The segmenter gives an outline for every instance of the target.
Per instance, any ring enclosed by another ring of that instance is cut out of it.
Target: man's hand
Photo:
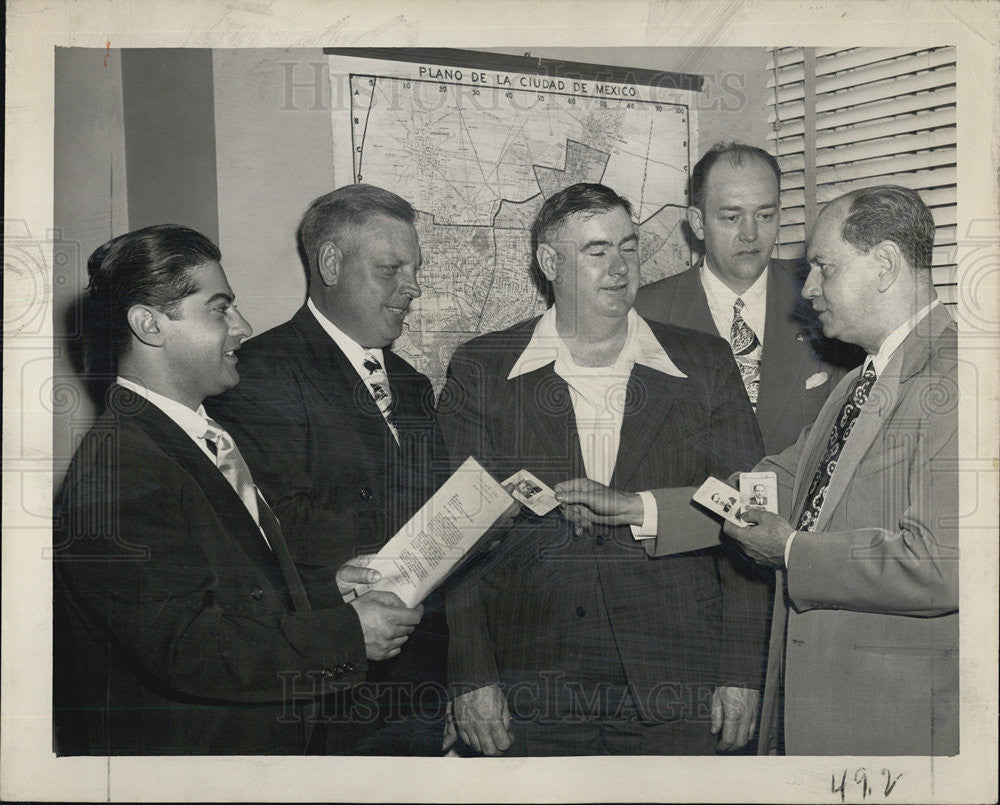
[[[509,729],[510,717],[506,697],[496,684],[482,687],[461,695],[455,698],[453,710],[458,734],[463,741],[477,751],[488,756],[498,756],[508,749],[513,741],[513,736]]]
[[[554,488],[555,495],[562,505],[561,510],[564,516],[573,523],[578,532],[588,530],[594,525],[642,525],[644,516],[642,501],[638,494],[618,491],[585,477],[558,483]]]
[[[726,535],[737,542],[745,553],[756,562],[775,568],[784,568],[784,551],[788,539],[795,530],[787,520],[774,513],[757,509],[745,509],[740,512],[740,517],[752,525],[740,527],[726,520],[722,529]]]
[[[721,733],[717,748],[723,751],[735,751],[745,746],[753,737],[756,730],[760,693],[756,689],[733,687],[719,687],[714,690],[713,694],[711,714],[711,734],[716,735]]]
[[[337,570],[336,577],[339,593],[343,596],[353,591],[356,586],[361,585],[373,584],[381,579],[381,573],[377,570],[366,568],[376,554],[365,554],[349,560]]]
[[[349,605],[355,608],[360,621],[364,637],[367,658],[371,660],[383,660],[391,658],[399,654],[402,646],[423,616],[423,607],[409,608],[393,593],[381,591],[370,591],[351,601]]]

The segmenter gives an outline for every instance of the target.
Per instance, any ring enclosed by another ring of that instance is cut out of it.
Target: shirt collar
[[[751,308],[766,304],[766,294],[768,270],[768,265],[765,265],[764,269],[752,285],[741,294],[736,294],[710,269],[707,255],[703,261],[700,273],[703,286],[709,299],[713,298],[726,307],[732,308],[737,298],[742,298],[747,307]]]
[[[179,402],[153,391],[138,383],[118,375],[116,379],[117,384],[132,391],[157,407],[193,439],[204,439],[207,429],[207,415],[203,405],[199,405],[198,410],[193,410]]]
[[[359,373],[364,361],[366,352],[375,354],[380,363],[384,366],[384,360],[381,348],[366,349],[344,332],[325,316],[314,304],[310,297],[307,301],[307,307],[320,325],[341,350]]]
[[[870,365],[874,366],[877,376],[881,376],[893,355],[898,349],[909,334],[923,318],[927,316],[934,307],[940,304],[940,299],[935,299],[919,310],[895,329],[884,339],[877,352],[867,358],[864,364],[865,369]]]
[[[527,345],[508,374],[508,380],[555,362],[560,358],[572,360],[568,349],[556,330],[556,313],[553,305],[541,316]],[[627,315],[627,330],[626,341],[617,363],[623,359],[633,363],[638,363],[668,375],[681,378],[686,378],[669,357],[645,321],[631,308]]]

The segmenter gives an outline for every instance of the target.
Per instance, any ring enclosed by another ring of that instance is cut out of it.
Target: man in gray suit
[[[829,344],[811,336],[818,331],[815,315],[799,297],[803,274],[797,262],[771,258],[779,230],[779,190],[780,170],[774,157],[761,149],[738,143],[719,144],[710,149],[693,168],[688,222],[694,235],[704,243],[704,258],[691,269],[641,287],[635,301],[636,310],[645,317],[722,336],[729,342],[758,420],[767,454],[776,453],[793,443],[803,427],[811,423],[843,372],[833,361],[849,367],[859,364],[862,355],[839,343]],[[829,357],[822,360],[815,347]]]
[[[831,202],[820,214],[809,242],[810,271],[802,292],[820,316],[825,334],[862,346],[868,355],[864,365],[847,374],[796,443],[752,469],[776,473],[780,515],[752,508],[741,513],[750,526],[724,525],[724,529],[755,561],[778,570],[780,594],[775,601],[759,747],[762,754],[776,752],[782,716],[786,753],[818,755],[954,755],[959,749],[957,402],[957,336],[955,324],[936,296],[930,269],[935,224],[918,194],[903,187],[882,186],[853,191]],[[584,504],[604,525],[629,523],[630,495],[577,481],[555,486],[569,516]],[[691,489],[672,489],[657,495],[660,517],[670,519],[675,534],[658,534],[656,552],[669,552],[672,539],[691,539],[700,526],[683,514]],[[710,534],[718,523],[706,517],[703,528]]]

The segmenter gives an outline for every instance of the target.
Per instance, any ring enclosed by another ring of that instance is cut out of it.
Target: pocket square
[[[805,380],[805,389],[811,389],[825,384],[829,380],[829,375],[825,370],[814,374]]]

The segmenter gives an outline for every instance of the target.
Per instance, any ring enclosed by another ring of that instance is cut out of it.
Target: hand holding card
[[[506,489],[510,485],[509,493],[517,500],[539,516],[547,514],[559,505],[553,490],[528,471],[523,469],[501,482]]]
[[[740,504],[740,493],[717,478],[710,477],[693,493],[692,500],[738,526],[742,527],[748,524],[739,518]]]

